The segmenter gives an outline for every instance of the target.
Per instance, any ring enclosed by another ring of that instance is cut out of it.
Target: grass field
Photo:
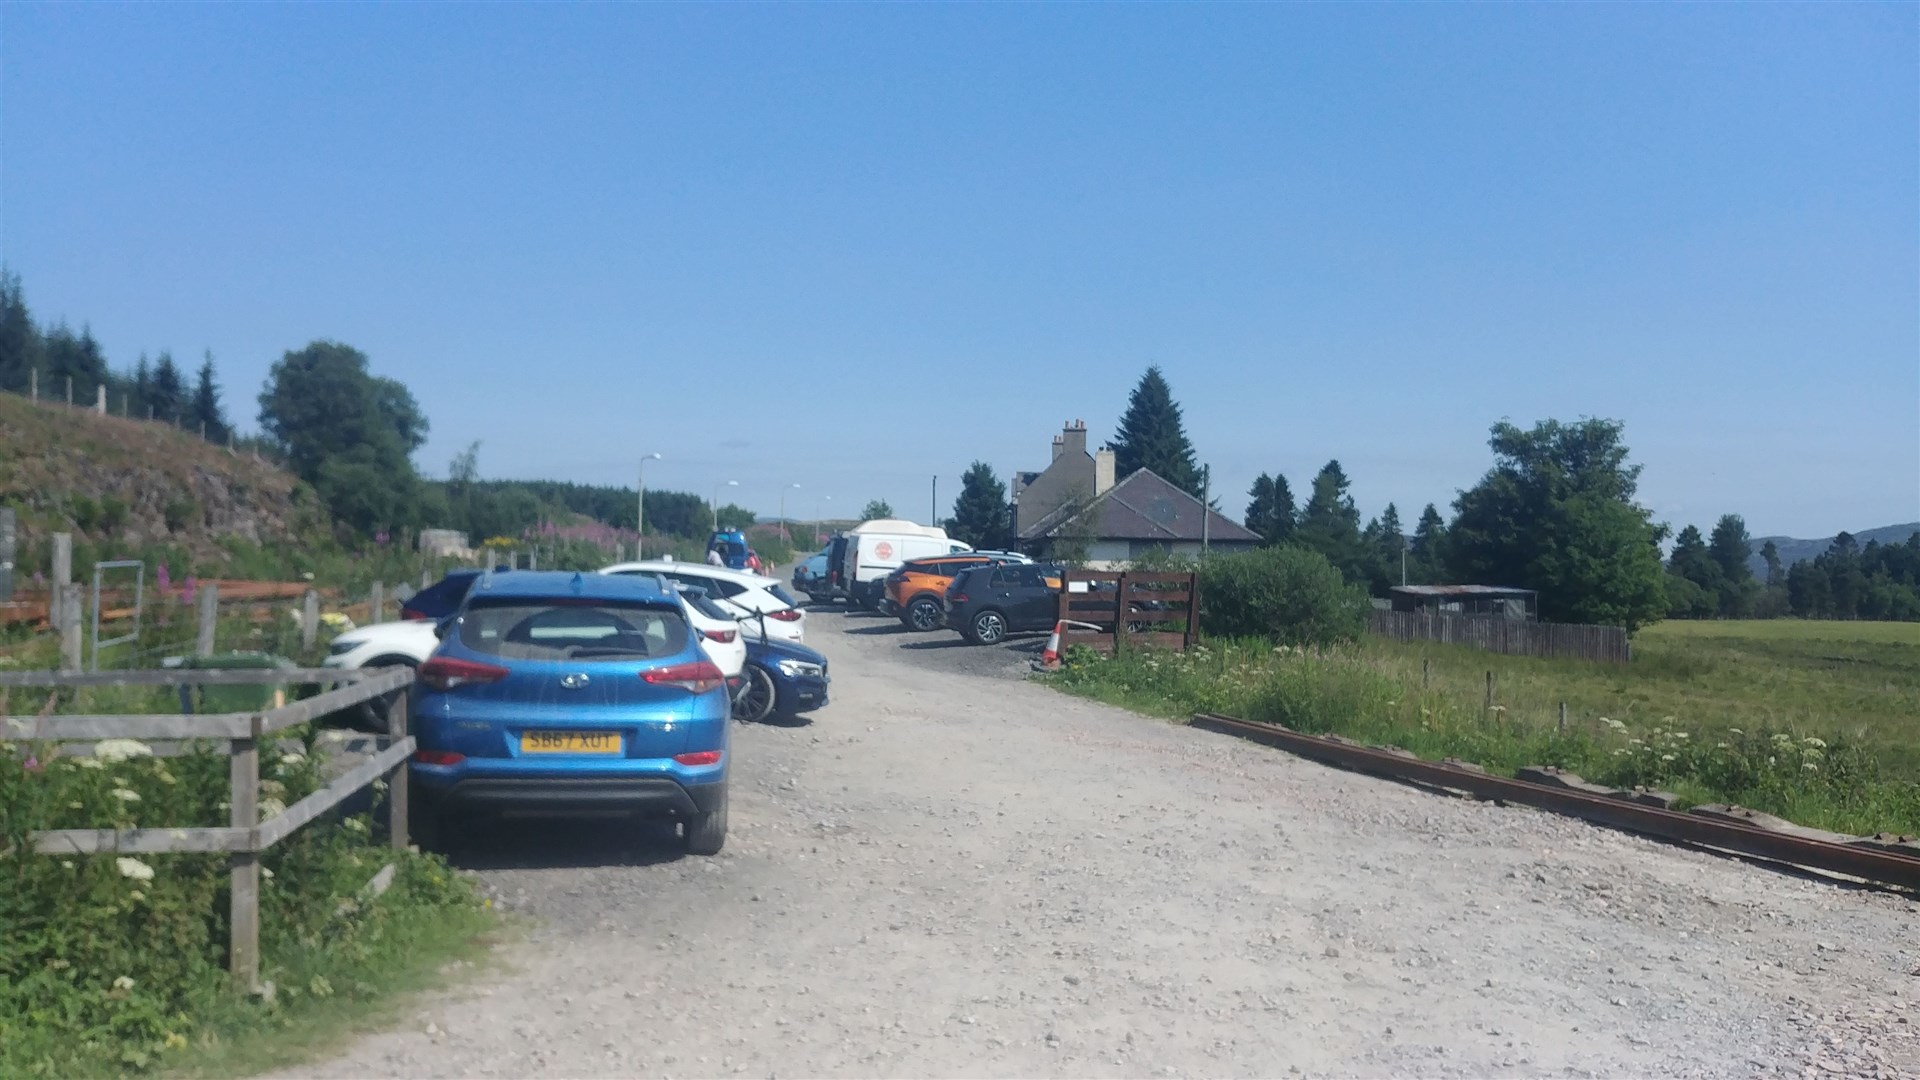
[[[1614,665],[1501,656],[1470,648],[1366,639],[1354,646],[1318,652],[1279,650],[1258,642],[1217,642],[1196,656],[1140,655],[1100,662],[1081,656],[1057,681],[1071,692],[1169,717],[1212,711],[1399,746],[1429,758],[1455,756],[1503,771],[1530,764],[1559,764],[1601,783],[1658,786],[1678,793],[1689,803],[1734,801],[1809,824],[1852,833],[1920,830],[1920,624],[1777,622],[1662,623],[1635,636],[1633,662]],[[1493,676],[1494,708],[1487,708],[1488,674]]]

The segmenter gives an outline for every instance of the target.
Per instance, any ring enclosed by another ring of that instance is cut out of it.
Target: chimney
[[[1056,435],[1052,441],[1051,451],[1052,455],[1050,460],[1057,461],[1061,456],[1063,452],[1063,436]]]
[[[1066,424],[1062,435],[1056,442],[1056,458],[1062,455],[1086,453],[1086,427],[1083,421],[1074,421]]]
[[[1112,488],[1115,484],[1116,456],[1113,450],[1103,449],[1096,452],[1094,456],[1094,494],[1097,498]]]

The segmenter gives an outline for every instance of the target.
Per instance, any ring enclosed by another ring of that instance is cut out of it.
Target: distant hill
[[[35,404],[20,395],[0,393],[0,504],[17,512],[23,557],[45,543],[52,532],[70,531],[98,557],[123,557],[149,545],[164,544],[188,549],[197,556],[219,557],[221,538],[234,537],[262,545],[289,540],[326,528],[327,519],[314,494],[290,474],[245,452],[235,453],[167,425],[102,415],[61,405]]]
[[[1783,568],[1801,561],[1810,560],[1825,552],[1832,543],[1833,537],[1814,540],[1777,536],[1757,538],[1752,541],[1751,567],[1756,577],[1764,581],[1766,571],[1765,564],[1759,553],[1768,541],[1775,543]],[[1920,522],[1862,530],[1852,533],[1858,545],[1864,547],[1869,541],[1877,541],[1882,545],[1905,544],[1910,536],[1920,531]]]

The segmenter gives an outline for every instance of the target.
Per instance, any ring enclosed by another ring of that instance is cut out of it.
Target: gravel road
[[[398,1030],[366,1037],[341,1057],[287,1076],[1332,1075],[1389,1076],[1920,1076],[1913,904],[1888,893],[1844,888],[1518,809],[1447,798],[1302,762],[1267,748],[1078,701],[1023,679],[1023,649],[957,650],[950,634],[901,636],[879,619],[818,612],[808,635],[834,662],[834,703],[806,725],[737,728],[731,841],[719,858],[680,858],[669,830],[608,823],[510,825],[463,858],[491,896],[534,921],[495,975],[424,1001]]]

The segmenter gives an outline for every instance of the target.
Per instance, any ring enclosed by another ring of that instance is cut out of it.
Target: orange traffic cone
[[[1062,624],[1057,621],[1042,656],[1042,666],[1049,668],[1054,668],[1060,665],[1060,641]]]

